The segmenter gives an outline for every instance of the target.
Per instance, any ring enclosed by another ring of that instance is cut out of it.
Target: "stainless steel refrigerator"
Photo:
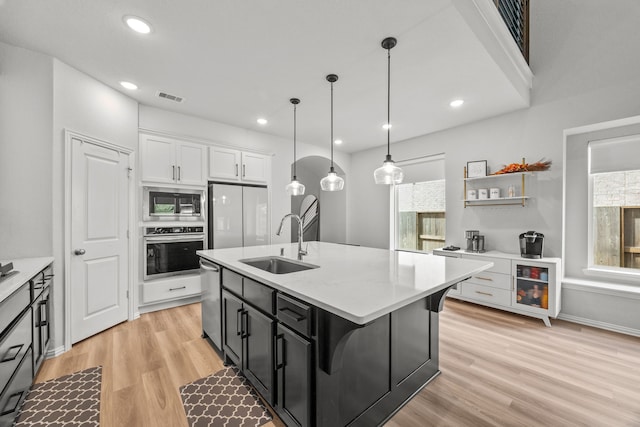
[[[208,216],[209,220],[208,227],[208,240],[210,249],[216,249],[269,244],[268,201],[267,187],[228,184],[210,183],[208,189]]]
[[[266,187],[227,184],[209,183],[208,190],[208,244],[210,249],[260,245],[269,243],[268,218],[268,195]],[[218,350],[222,351],[220,268],[216,265],[201,260],[202,299],[202,322],[204,335],[210,338]]]

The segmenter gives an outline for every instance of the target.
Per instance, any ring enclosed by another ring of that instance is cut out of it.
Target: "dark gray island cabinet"
[[[319,252],[330,244],[316,242],[318,258],[309,257],[309,262],[320,267],[313,270],[289,274],[275,275],[231,261],[255,255],[247,249],[203,251],[199,254],[221,266],[222,350],[226,361],[238,366],[256,389],[288,426],[380,426],[439,373],[438,352],[438,316],[446,293],[454,284],[469,277],[472,271],[487,269],[492,264],[472,262],[468,264],[435,261],[430,255],[425,268],[443,267],[436,273],[439,286],[418,286],[415,281],[424,277],[419,268],[395,269],[395,276],[383,276],[384,282],[390,282],[391,290],[385,301],[376,301],[380,296],[380,278],[374,278],[378,272],[359,274],[355,287],[346,284],[349,277],[329,278],[347,270],[332,269],[332,262],[323,260]],[[343,262],[357,269],[353,249],[348,249]],[[398,256],[383,250],[388,264],[398,265]],[[357,297],[360,285],[368,280],[370,293]],[[355,251],[368,260],[370,253]],[[326,288],[313,291],[323,281]],[[386,307],[382,310],[370,309],[375,306]],[[334,302],[342,299],[352,299],[342,303]]]

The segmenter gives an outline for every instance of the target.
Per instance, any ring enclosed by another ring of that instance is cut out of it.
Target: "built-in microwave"
[[[153,187],[143,187],[143,221],[204,221],[203,208],[205,201],[205,190],[181,189]]]

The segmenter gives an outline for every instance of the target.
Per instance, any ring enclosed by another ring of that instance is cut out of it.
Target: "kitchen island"
[[[309,426],[380,425],[393,415],[402,405],[438,374],[438,317],[446,292],[457,283],[492,266],[490,262],[461,260],[416,253],[400,252],[338,244],[310,242],[303,263],[306,270],[276,275],[245,263],[268,257],[284,258],[296,264],[297,245],[291,244],[199,251],[199,255],[220,267],[222,318],[222,350],[226,361],[236,364],[287,425]]]

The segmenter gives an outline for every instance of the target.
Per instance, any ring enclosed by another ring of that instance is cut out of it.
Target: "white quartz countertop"
[[[13,262],[13,269],[14,273],[7,277],[3,277],[0,281],[0,302],[4,301],[7,298],[35,275],[55,260],[53,257],[39,257],[37,258],[24,258],[12,260],[1,260],[0,263],[4,265],[9,262]]]
[[[273,274],[240,262],[238,260],[267,256],[279,256],[280,248],[284,248],[284,258],[296,259],[297,243],[197,251],[200,256],[311,304],[358,324],[364,324],[445,288],[493,266],[493,262],[441,257],[428,254],[394,251],[364,247],[318,242],[308,242],[308,255],[304,256],[303,262],[319,266],[319,268],[285,274]]]
[[[438,253],[446,255],[449,254],[463,254],[497,258],[516,260],[522,260],[523,262],[530,261],[536,262],[534,261],[549,262],[558,263],[562,260],[559,258],[550,257],[534,258],[527,258],[523,257],[519,254],[509,253],[493,250],[482,252],[467,251],[462,249],[454,251],[445,250],[441,248],[432,250],[434,253]]]

